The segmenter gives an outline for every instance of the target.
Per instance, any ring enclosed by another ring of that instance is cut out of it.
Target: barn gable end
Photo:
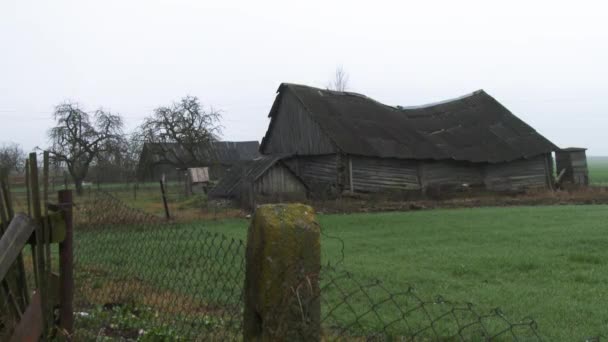
[[[288,153],[302,155],[319,155],[336,153],[337,149],[335,145],[331,140],[321,129],[317,123],[313,121],[312,117],[300,100],[292,91],[286,90],[278,94],[269,116],[271,117],[270,128],[263,139],[259,150],[264,154]]]

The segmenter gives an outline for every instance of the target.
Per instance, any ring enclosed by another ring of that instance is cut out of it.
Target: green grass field
[[[608,206],[552,206],[437,210],[400,213],[333,215],[318,215],[323,231],[322,248],[324,263],[338,261],[342,258],[340,241],[329,236],[337,237],[344,242],[344,267],[360,277],[381,279],[388,288],[397,292],[412,283],[423,298],[431,298],[438,294],[453,301],[474,303],[483,312],[499,306],[512,321],[530,316],[538,322],[540,332],[549,341],[581,341],[590,336],[608,336],[608,230]],[[181,284],[176,267],[185,265],[195,272],[191,253],[177,254],[174,250],[205,250],[205,246],[194,238],[205,231],[222,233],[230,238],[245,239],[248,221],[238,219],[183,224],[180,234],[169,244],[165,244],[167,236],[136,231],[127,236],[80,236],[80,243],[102,249],[106,246],[125,251],[145,245],[156,252],[136,254],[131,262],[142,266],[138,276],[155,283],[166,276],[176,277],[176,283]],[[88,255],[88,263],[109,263],[120,264],[120,260],[113,260],[106,255],[97,260],[95,255]]]
[[[596,185],[608,185],[608,157],[601,157],[589,156],[588,161],[589,175],[591,184]]]

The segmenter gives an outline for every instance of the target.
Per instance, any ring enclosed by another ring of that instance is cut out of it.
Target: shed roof
[[[190,180],[193,184],[200,183],[208,182],[209,180],[209,172],[208,167],[199,167],[195,168],[188,168],[187,170]]]
[[[166,143],[162,144],[156,143],[145,143],[142,153],[147,153],[148,163],[168,163],[176,165],[189,166],[200,166],[214,163],[227,164],[231,164],[242,161],[251,160],[259,156],[259,143],[256,141],[241,141],[237,142],[227,141],[216,141],[206,145],[200,145],[195,152],[197,155],[196,161],[192,160],[192,156],[180,145],[176,143]]]
[[[232,166],[225,176],[210,190],[209,195],[210,197],[221,198],[226,198],[233,197],[239,189],[243,181],[255,181],[265,173],[269,169],[287,155],[276,154],[274,155],[265,155],[250,161],[245,162]]]
[[[326,90],[300,85],[284,83],[279,87],[277,97],[269,115],[271,122],[261,147],[262,152],[273,126],[273,120],[279,112],[278,108],[282,94],[290,90],[298,99],[321,129],[343,152],[351,154],[389,158],[442,160],[449,159],[476,162],[486,162],[495,163],[530,157],[557,150],[556,146],[518,118],[492,97],[482,90],[458,98],[429,105],[413,107],[394,107],[383,104],[361,94]]]
[[[567,147],[569,148],[564,148],[559,150],[559,152],[582,152],[587,150],[587,148],[575,147]]]

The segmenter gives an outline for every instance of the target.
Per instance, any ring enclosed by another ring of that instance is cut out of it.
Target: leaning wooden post
[[[162,197],[164,208],[166,219],[168,220],[170,219],[170,215],[166,197],[166,192],[163,179],[160,180],[160,185]]]
[[[74,319],[73,314],[73,299],[74,289],[73,266],[73,215],[72,211],[73,205],[71,190],[63,190],[58,192],[58,201],[63,214],[65,225],[65,239],[59,244],[60,262],[60,306],[59,320],[60,327],[70,336],[73,332]]]
[[[298,204],[260,205],[256,210],[248,232],[246,259],[244,326],[244,341],[319,341],[321,337],[320,320],[320,292],[318,278],[320,270],[320,230],[315,218],[314,210],[309,206]]]

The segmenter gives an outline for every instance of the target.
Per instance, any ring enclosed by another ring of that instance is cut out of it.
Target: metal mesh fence
[[[79,205],[75,233],[76,317],[76,337],[80,340],[102,337],[135,339],[145,337],[172,340],[241,340],[243,327],[245,260],[245,242],[206,231],[203,223],[183,225],[169,223],[160,218],[129,208],[111,195],[100,193],[88,201]],[[286,327],[281,320],[287,309],[301,312],[303,323],[307,318],[306,311],[314,307],[315,300],[321,307],[321,333],[324,340],[415,341],[478,341],[493,340],[535,341],[542,340],[533,319],[511,321],[497,309],[489,311],[479,310],[470,303],[457,303],[438,297],[429,300],[421,298],[413,287],[407,286],[397,291],[380,281],[358,277],[339,266],[327,265],[317,275],[302,275],[300,284],[284,289],[285,305],[278,307],[273,319],[278,320],[277,327]],[[315,294],[310,284],[318,278],[320,295]]]
[[[97,337],[138,338],[143,336],[172,339],[196,340],[206,338],[221,340],[237,338],[240,330],[242,311],[242,283],[244,268],[244,242],[207,232],[198,226],[185,227],[165,222],[159,218],[127,207],[110,195],[100,193],[94,199],[79,206],[75,234],[75,262],[77,338],[88,339]]]
[[[326,336],[344,337],[370,340],[399,340],[403,341],[450,340],[466,341],[473,340],[493,340],[536,341],[541,340],[535,321],[531,319],[516,322],[510,321],[498,308],[488,312],[478,311],[472,303],[453,303],[440,296],[429,300],[421,298],[413,287],[409,286],[400,291],[388,288],[379,280],[360,279],[348,271],[325,267],[321,273],[321,304],[324,308],[322,324],[326,329]]]

